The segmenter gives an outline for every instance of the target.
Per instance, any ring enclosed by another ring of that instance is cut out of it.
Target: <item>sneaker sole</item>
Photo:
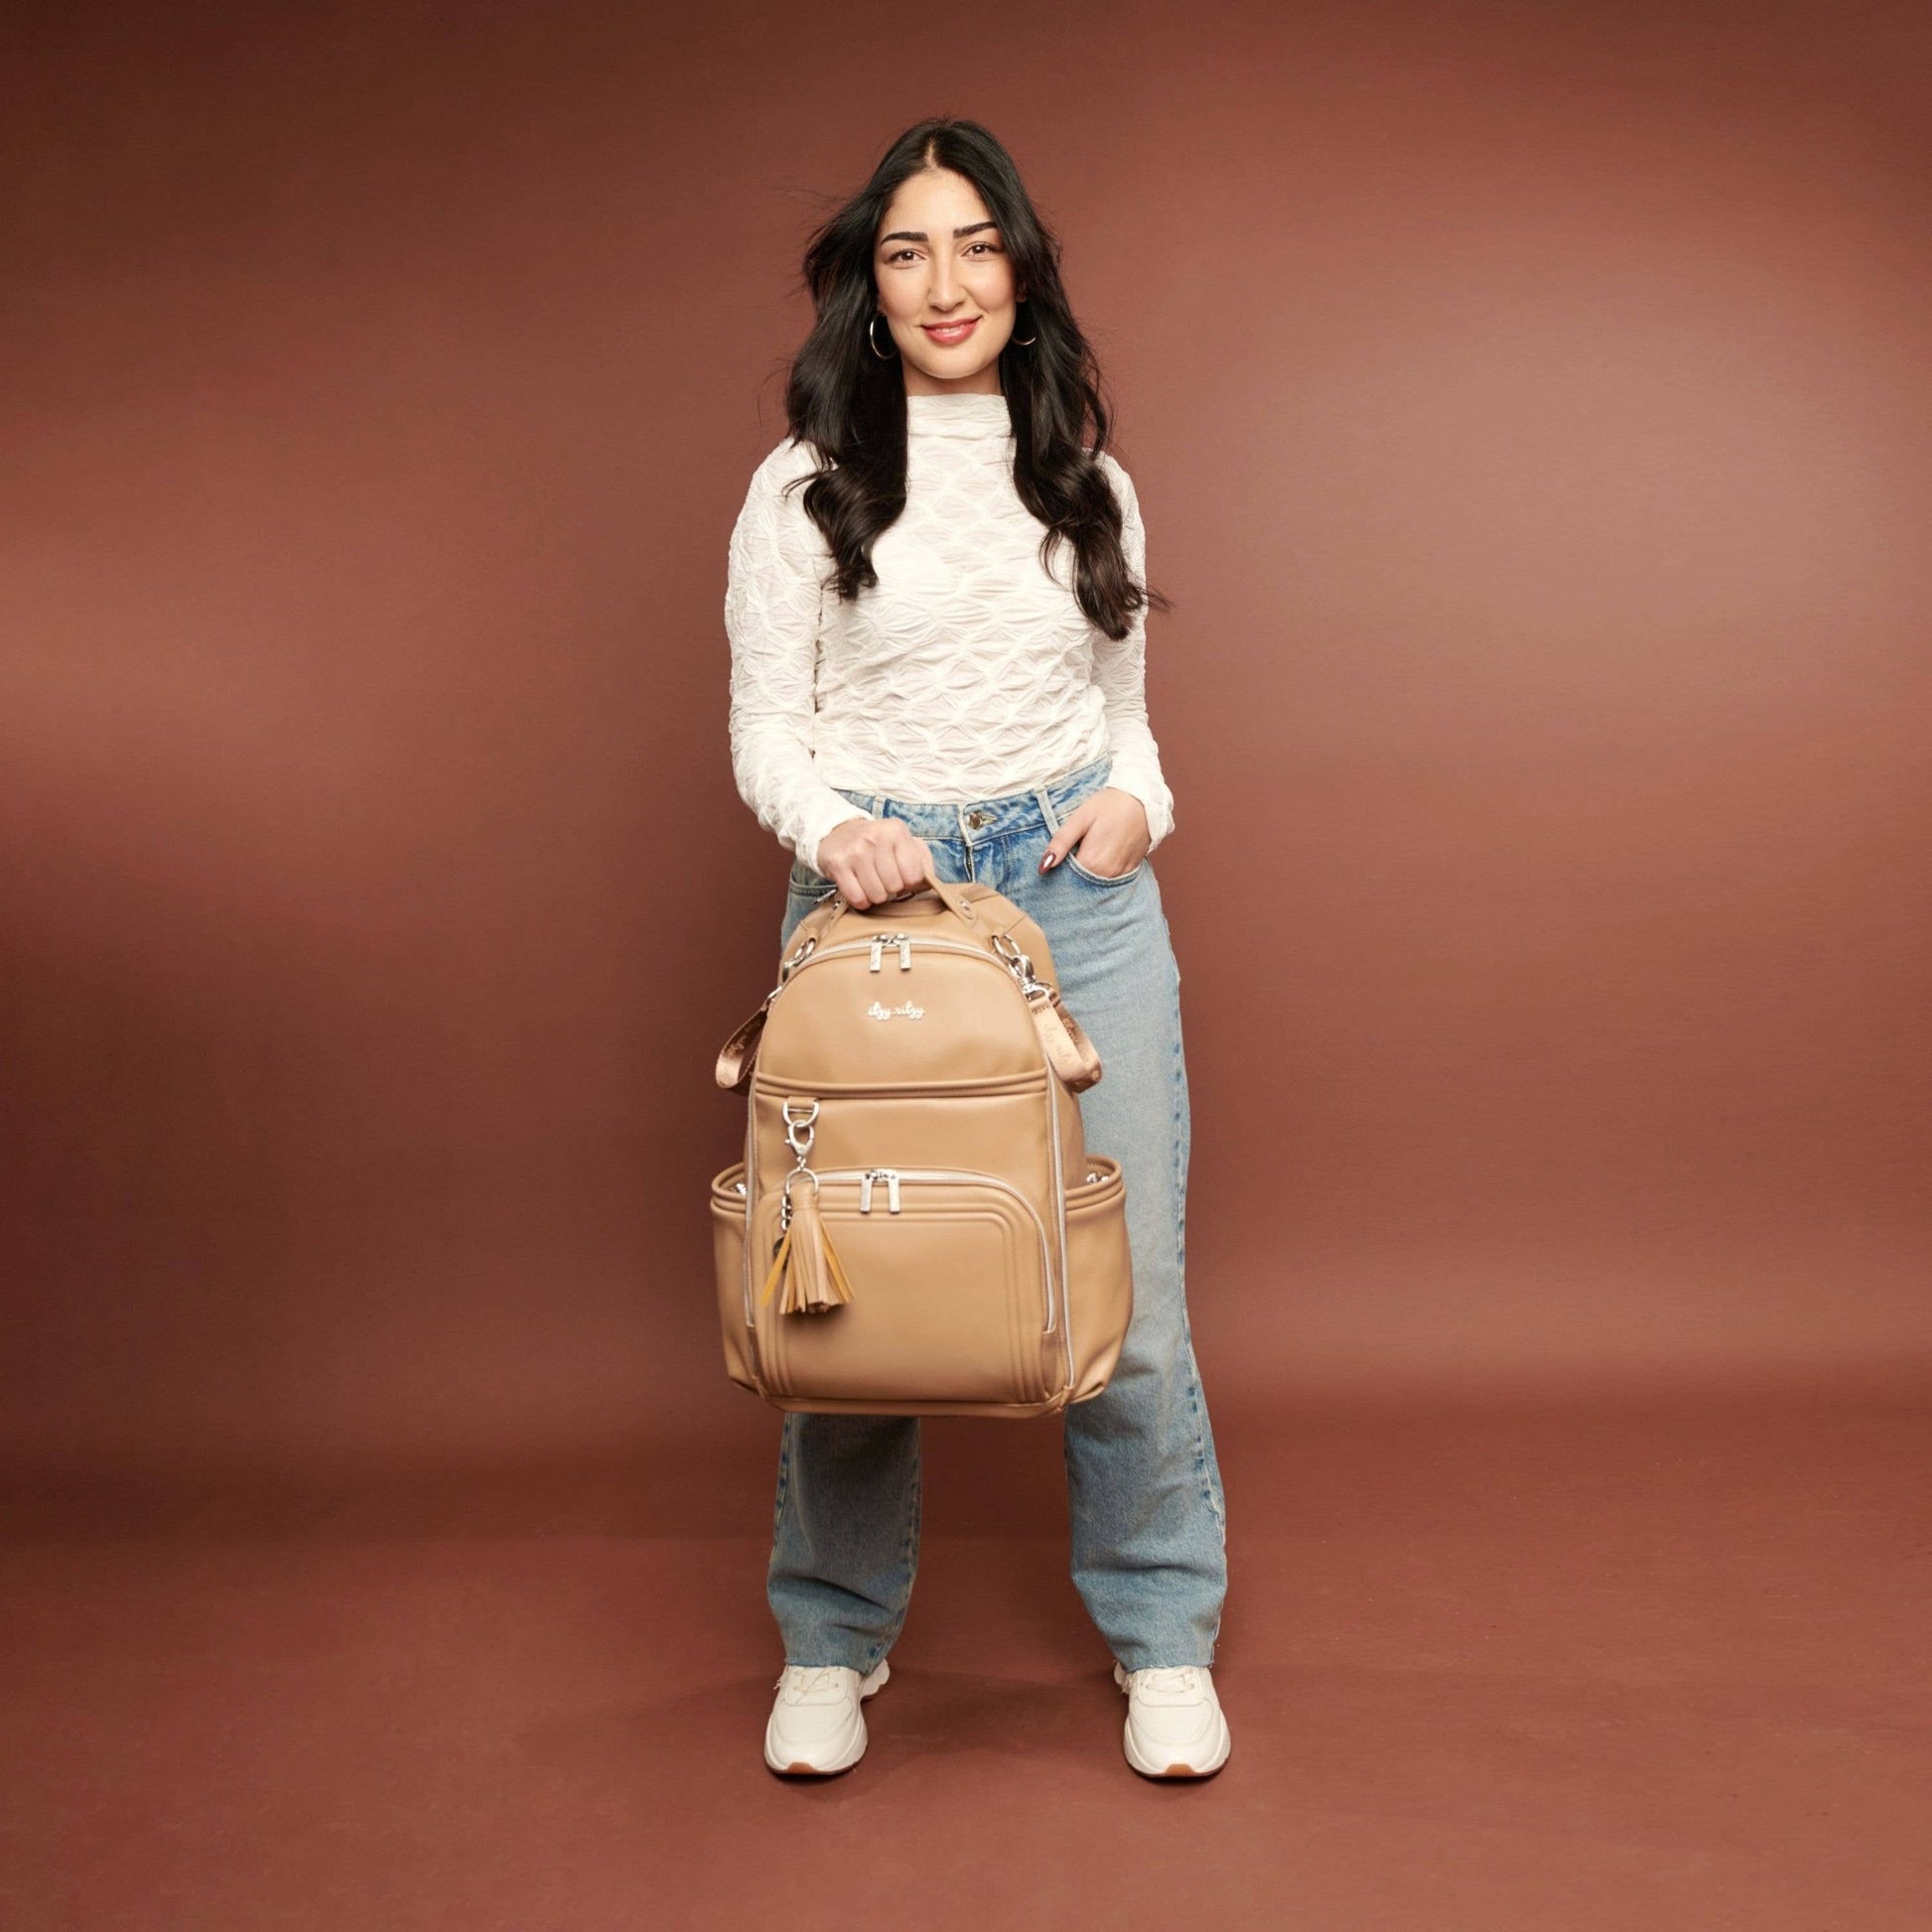
[[[767,1767],[782,1776],[831,1776],[850,1769],[858,1763],[868,1747],[869,1737],[862,1710],[859,1714],[853,1741],[847,1752],[833,1762],[822,1765],[795,1759],[785,1763],[779,1762],[771,1755],[768,1726],[764,1754]],[[872,1674],[861,1680],[858,1694],[861,1705],[886,1683],[890,1675],[889,1660],[883,1657]]]

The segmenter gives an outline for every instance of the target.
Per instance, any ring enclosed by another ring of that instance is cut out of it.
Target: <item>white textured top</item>
[[[1046,527],[1021,503],[1012,482],[1014,440],[1005,396],[957,392],[907,395],[907,501],[902,515],[874,542],[878,584],[847,604],[830,589],[832,551],[802,505],[804,485],[783,493],[782,484],[815,470],[812,450],[787,438],[759,465],[731,537],[725,617],[732,652],[730,734],[736,786],[759,820],[815,871],[819,842],[835,824],[867,813],[832,788],[835,784],[922,801],[963,802],[1025,789],[1113,753],[1109,783],[1142,800],[1155,846],[1173,829],[1173,804],[1145,708],[1145,609],[1118,642],[1089,621],[1072,591],[1073,545],[1062,538],[1050,574],[1038,555]],[[1109,453],[1098,458],[1122,503],[1124,557],[1137,580],[1145,583],[1145,534],[1132,479]]]

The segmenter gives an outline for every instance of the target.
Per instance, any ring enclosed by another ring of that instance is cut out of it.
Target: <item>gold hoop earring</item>
[[[898,359],[897,351],[889,354],[879,349],[874,332],[877,321],[881,319],[883,312],[874,311],[868,326],[868,339],[874,354],[881,359]]]
[[[1031,345],[1037,342],[1036,333],[1035,337],[1024,339],[1013,338],[1016,345]],[[1028,298],[1023,298],[1018,306],[1026,306]]]

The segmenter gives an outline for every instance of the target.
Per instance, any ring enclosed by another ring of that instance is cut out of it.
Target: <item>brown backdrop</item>
[[[906,120],[945,107],[989,120],[1064,236],[1072,296],[1101,348],[1173,616],[1154,624],[1149,695],[1179,817],[1158,861],[1180,959],[1195,1120],[1188,1259],[1204,1377],[1224,1414],[1308,1392],[1923,1372],[1932,1346],[1926,1248],[1927,289],[1922,23],[1906,10],[1490,6],[906,15],[902,10],[506,8],[443,19],[396,9],[51,10],[15,29],[7,98],[0,845],[7,1273],[0,1449],[16,1474],[511,1463],[736,1443],[761,1471],[773,1417],[724,1382],[710,1299],[704,1181],[734,1156],[743,1102],[711,1087],[712,1053],[769,984],[784,861],[733,792],[725,737],[724,544],[752,468],[782,432],[777,368],[807,324],[795,264],[805,226]]]

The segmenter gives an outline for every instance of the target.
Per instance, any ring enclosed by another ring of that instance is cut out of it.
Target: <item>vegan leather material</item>
[[[1085,1150],[1078,1093],[1102,1077],[1098,1052],[1060,999],[1045,933],[1016,903],[984,884],[940,881],[930,868],[912,895],[856,909],[833,892],[792,929],[773,991],[718,1053],[716,1082],[749,1098],[745,1157],[711,1181],[717,1291],[727,1374],[783,1411],[1042,1416],[1099,1395],[1114,1370],[1133,1311],[1125,1180],[1118,1162]]]

